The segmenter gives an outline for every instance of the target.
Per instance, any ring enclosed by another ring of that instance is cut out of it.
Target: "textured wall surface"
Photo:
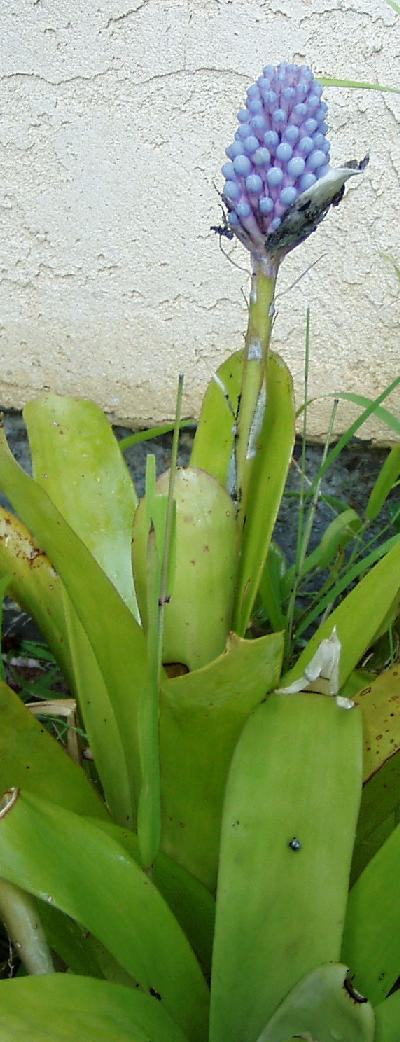
[[[216,187],[222,187],[220,168],[246,88],[266,64],[286,60],[310,63],[315,73],[400,85],[400,19],[385,0],[77,0],[2,0],[0,11],[0,404],[18,407],[45,388],[93,397],[116,419],[137,424],[172,416],[178,369],[186,372],[186,414],[196,414],[207,379],[229,350],[241,346],[246,317],[248,256],[240,245],[228,249],[240,270],[223,257],[209,225],[220,220]],[[399,199],[400,169],[400,96],[330,88],[324,93],[329,105],[333,163],[372,152],[367,174],[351,183],[341,207],[331,213],[317,233],[285,261],[280,278],[275,344],[292,368],[301,400],[306,307],[311,305],[311,394],[320,395],[339,389],[377,395],[399,372],[399,282],[388,255],[400,262]],[[317,437],[326,430],[330,405],[325,399],[314,405],[309,425]],[[365,434],[388,437],[385,428],[375,422]],[[338,427],[352,415],[341,406]],[[289,293],[285,290],[303,273],[303,277]]]

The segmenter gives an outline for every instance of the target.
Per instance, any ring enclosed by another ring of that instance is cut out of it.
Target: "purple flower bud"
[[[270,164],[271,159],[271,155],[268,149],[262,147],[257,149],[255,153],[252,156],[252,161],[258,168],[263,166],[266,167]],[[224,168],[222,168],[222,172],[224,172]]]
[[[246,155],[250,155],[255,152],[258,148],[259,143],[257,138],[253,135],[250,135],[244,139],[244,150]]]
[[[238,113],[238,123],[234,142],[225,150],[228,160],[221,169],[226,183],[222,194],[227,206],[229,225],[245,246],[260,259],[277,251],[286,252],[313,231],[332,203],[338,201],[345,180],[354,172],[361,172],[366,163],[352,163],[338,170],[338,179],[329,166],[329,143],[327,139],[326,104],[321,100],[322,88],[309,68],[282,62],[279,66],[266,65],[257,81],[247,89],[245,103]],[[316,192],[321,178],[326,180],[326,189]],[[314,193],[310,203],[307,192]],[[307,211],[304,215],[303,194]],[[340,184],[335,195],[335,184]]]
[[[233,162],[235,173],[239,176],[247,176],[251,173],[252,169],[252,164],[249,158],[242,154],[236,157]]]
[[[263,183],[262,179],[259,175],[255,174],[250,174],[246,180],[246,188],[249,194],[253,194],[260,195],[263,189]]]
[[[288,142],[281,142],[278,146],[276,150],[276,158],[287,163],[291,159],[293,154],[293,150],[291,146]]]
[[[284,177],[283,172],[279,167],[272,167],[267,171],[266,178],[269,185],[274,188],[279,186],[282,182]]]

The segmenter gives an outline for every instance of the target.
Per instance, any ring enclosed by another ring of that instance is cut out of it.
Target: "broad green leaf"
[[[399,1038],[400,1010],[400,991],[397,991],[383,1002],[376,1006],[375,1012],[376,1022],[376,1032],[374,1038],[374,1042],[398,1042]]]
[[[99,957],[99,950],[102,946],[87,930],[53,906],[43,901],[37,900],[38,909],[50,948],[56,953],[70,971],[76,974],[104,979],[104,974],[101,967]],[[121,974],[126,972],[118,965]],[[103,953],[107,950],[103,948]]]
[[[385,460],[370,494],[365,513],[368,520],[372,521],[378,516],[388,496],[392,490],[400,475],[400,445],[393,446]]]
[[[24,413],[32,456],[34,478],[45,490],[61,514],[91,552],[102,569],[112,582],[131,611],[137,616],[137,606],[133,582],[131,559],[131,538],[133,517],[138,501],[133,484],[108,420],[100,408],[92,401],[60,396],[51,393],[40,399],[31,401],[25,406]]]
[[[49,557],[60,576],[90,642],[110,697],[125,754],[125,759],[130,775],[132,818],[140,784],[140,776],[137,743],[136,717],[138,696],[147,686],[149,681],[144,634],[113,585],[98,565],[87,548],[64,520],[45,492],[15,462],[2,431],[0,437],[0,484],[15,508]],[[108,721],[106,716],[98,723],[107,730]],[[120,768],[116,762],[115,771]]]
[[[350,892],[343,940],[342,957],[354,971],[356,987],[362,990],[374,1005],[384,999],[399,976],[400,954],[400,826],[397,826],[361,873]]]
[[[176,550],[173,588],[169,602],[165,605],[163,652],[163,663],[182,663],[192,670],[203,667],[223,651],[231,625],[232,606],[237,565],[237,529],[233,504],[228,494],[214,478],[200,470],[189,468],[177,472],[174,489],[174,496],[176,503]],[[142,500],[135,516],[133,538],[133,562],[140,609],[146,628],[147,624],[146,599],[146,545],[147,539],[146,500]],[[160,477],[157,483],[157,492],[163,496],[167,493],[169,476],[168,472]]]
[[[283,634],[274,634],[252,641],[244,641],[232,634],[225,653],[202,669],[170,680],[164,684],[161,694],[161,752],[163,831],[163,850],[211,889],[215,890],[223,799],[229,766],[234,749],[246,719],[255,707],[278,683],[283,651]]]
[[[27,424],[35,480],[43,488],[69,525],[85,544],[137,619],[138,612],[131,565],[131,538],[133,517],[137,504],[137,496],[108,419],[94,402],[48,394],[45,398],[32,401],[25,407],[24,414]],[[68,596],[63,600],[77,693],[90,744],[111,813],[123,824],[132,814],[132,797],[122,741],[112,701],[112,690],[108,690],[73,604]]]
[[[0,506],[0,570],[10,576],[9,593],[35,620],[73,690],[74,681],[63,608],[61,584],[58,576],[47,557],[34,541],[29,531],[21,521]]]
[[[108,809],[117,822],[124,824],[133,820],[131,783],[121,735],[117,722],[112,703],[94,652],[76,611],[67,593],[63,590],[64,613],[66,621],[69,647],[72,659],[78,702],[92,754],[94,758]]]
[[[400,671],[398,667],[387,670],[356,694],[355,699],[362,712],[364,737],[363,776],[364,782],[352,869],[352,879],[356,878],[396,825],[395,814],[400,807],[400,704],[399,681]]]
[[[348,88],[366,90],[372,90],[380,92],[388,92],[398,94],[400,94],[400,87],[396,87],[384,85],[377,83],[373,83],[366,81],[356,81],[348,79],[340,79],[332,77],[318,77],[319,82],[324,86],[330,87],[331,86]],[[395,10],[398,10],[397,4],[395,7],[394,0],[386,0]]]
[[[306,694],[292,696],[272,695],[250,717],[236,747],[227,784],[223,816],[217,897],[211,1004],[211,1042],[255,1042],[279,1004],[302,977],[324,962],[339,961],[349,874],[361,789],[362,753],[361,716],[358,710],[341,709],[333,698]]]
[[[49,946],[55,952],[70,971],[76,974],[104,979],[124,986],[135,987],[136,983],[104,946],[88,931],[53,905],[35,898],[32,899],[36,901]]]
[[[2,651],[2,637],[3,623],[4,601],[7,591],[10,585],[10,574],[3,574],[0,578],[0,681],[5,681],[5,672]]]
[[[211,976],[211,956],[215,916],[215,902],[212,896],[202,883],[171,858],[160,851],[155,861],[151,876],[153,882],[171,909],[186,935],[203,969],[207,980]],[[130,830],[125,830],[109,821],[96,822],[97,825],[120,844],[124,848],[137,864],[141,863],[140,859],[138,839],[135,833]]]
[[[335,627],[342,646],[339,672],[340,678],[340,686],[344,683],[372,642],[400,589],[400,542],[396,541],[392,548],[368,573],[319,627],[304,649],[295,665],[282,680],[281,686],[287,687],[304,674],[304,669],[311,660],[322,640],[328,638]]]
[[[108,982],[67,974],[56,974],[33,979],[29,977],[0,982],[0,1042],[91,1042],[185,1042],[185,1036],[164,1010],[161,1003],[135,989],[124,988]]]
[[[235,429],[243,366],[243,349],[230,355],[212,377],[204,396],[198,425],[193,446],[190,463],[191,467],[201,468],[214,477],[226,488],[229,483],[229,476],[235,439]]]
[[[241,636],[246,631],[268,552],[291,458],[294,440],[294,407],[292,381],[289,371],[279,355],[271,355],[268,362],[266,380],[267,401],[264,420],[251,473],[248,495],[248,508],[243,534],[233,627]]]
[[[0,791],[13,787],[21,787],[40,796],[51,799],[55,804],[77,813],[100,818],[107,820],[108,816],[103,802],[89,781],[84,771],[67,754],[63,748],[25,706],[21,700],[6,684],[0,683]]]
[[[385,671],[369,685],[361,690],[355,698],[362,712],[364,735],[364,746],[363,767],[364,779],[367,783],[390,758],[395,756],[400,750],[400,690],[399,686],[400,668],[397,666]]]
[[[388,770],[382,769],[385,786],[378,790],[376,801],[365,799],[365,792],[369,790],[364,788],[351,869],[350,886],[353,886],[363,870],[383,844],[399,822],[399,815],[397,809],[391,813],[383,820],[379,820],[378,824],[374,824],[381,814],[379,798],[382,791],[385,796],[387,787],[393,787],[398,793],[399,779],[399,769],[398,764],[393,778]],[[370,819],[368,813],[370,804],[372,804]],[[391,767],[391,760],[387,766]]]
[[[315,969],[295,986],[275,1012],[266,1028],[261,1033],[258,1042],[285,1042],[289,1033],[298,1038],[318,1039],[318,1042],[345,1042],[374,1042],[375,1037],[374,1033],[375,1019],[373,1009],[363,996],[357,994],[352,987],[347,967],[339,964],[328,964]]]
[[[207,1021],[207,987],[190,945],[169,908],[149,878],[122,849],[120,845],[86,820],[32,794],[12,790],[3,798],[0,822],[0,872],[3,877],[59,908],[90,930],[143,989],[156,991],[166,1009],[193,1042],[203,1042]]]

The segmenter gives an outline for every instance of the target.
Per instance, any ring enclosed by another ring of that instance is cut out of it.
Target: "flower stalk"
[[[236,456],[237,491],[239,524],[244,522],[249,479],[252,463],[256,454],[257,440],[261,426],[266,402],[265,375],[272,330],[274,308],[273,304],[278,265],[271,265],[269,270],[253,257],[253,268],[249,306],[248,326],[245,338],[245,344],[242,381],[237,421]]]

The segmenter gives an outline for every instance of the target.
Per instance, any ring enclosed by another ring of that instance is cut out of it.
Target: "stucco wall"
[[[0,153],[0,405],[18,407],[45,387],[94,398],[116,418],[138,424],[172,415],[177,371],[186,372],[186,413],[196,414],[205,382],[228,351],[241,345],[244,328],[248,257],[239,244],[232,253],[242,272],[225,260],[209,227],[220,219],[215,185],[221,186],[220,168],[244,91],[266,63],[287,59],[311,64],[316,74],[400,84],[400,19],[384,0],[67,0],[2,0],[0,11],[1,86]],[[349,186],[346,199],[309,241],[291,255],[282,268],[275,343],[293,369],[301,398],[306,306],[311,305],[312,339],[311,393],[316,394],[343,388],[376,395],[399,371],[399,280],[385,253],[400,261],[399,202],[400,166],[400,99],[397,95],[328,89],[333,162],[372,153],[367,173]],[[314,408],[310,425],[316,436],[325,431],[329,407],[324,400]],[[283,291],[317,260],[290,294]],[[346,422],[346,409],[341,408],[339,427]],[[380,435],[376,422],[366,433]]]

